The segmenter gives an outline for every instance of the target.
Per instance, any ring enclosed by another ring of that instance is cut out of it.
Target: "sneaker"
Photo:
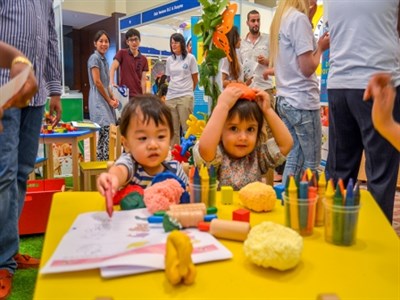
[[[12,279],[13,275],[7,270],[5,269],[1,269],[0,272],[0,300],[4,300],[11,294],[12,284]]]
[[[17,253],[14,257],[14,259],[16,262],[18,266],[16,267],[19,269],[38,268],[40,263],[40,259],[37,259],[25,254],[23,254]]]

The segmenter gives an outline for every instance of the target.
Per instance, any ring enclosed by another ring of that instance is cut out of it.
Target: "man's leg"
[[[17,265],[13,258],[19,247],[18,224],[18,202],[15,196],[17,193],[17,172],[18,154],[17,152],[19,140],[20,116],[21,110],[13,108],[5,111],[2,121],[4,129],[0,134],[0,298],[5,298],[10,294],[11,290],[12,277],[15,272]]]
[[[371,101],[366,102],[362,100],[364,90],[350,90],[349,93],[349,105],[359,125],[361,131],[366,157],[366,167],[367,183],[368,189],[372,194],[389,221],[392,222],[394,201],[397,177],[399,166],[399,152],[373,128],[371,115],[372,105]],[[399,123],[400,119],[400,86],[397,90],[396,101],[393,112],[394,117]]]

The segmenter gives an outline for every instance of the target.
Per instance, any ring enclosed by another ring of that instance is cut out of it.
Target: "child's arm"
[[[275,112],[273,108],[271,107],[270,102],[269,95],[265,91],[258,89],[254,89],[256,92],[256,99],[257,103],[263,112],[264,117],[266,120],[271,130],[273,136],[279,148],[281,153],[286,156],[292,148],[293,144],[293,140],[289,131],[287,127]]]
[[[400,151],[400,124],[395,121],[393,117],[393,111],[396,93],[391,81],[391,75],[384,73],[378,73],[371,77],[371,78],[364,94],[364,99],[368,101],[371,97],[373,98],[372,117],[373,124],[377,131],[397,149]]]
[[[199,151],[200,155],[205,161],[210,162],[216,157],[217,147],[220,141],[223,128],[229,111],[240,97],[243,92],[240,88],[233,87],[229,87],[224,89],[218,98],[218,102],[211,115],[204,129],[199,141]]]
[[[97,179],[97,188],[100,193],[104,196],[105,196],[105,191],[111,182],[112,190],[112,196],[114,196],[121,186],[122,186],[127,183],[128,177],[128,170],[126,166],[122,165],[113,165],[108,171],[108,172],[101,173]]]

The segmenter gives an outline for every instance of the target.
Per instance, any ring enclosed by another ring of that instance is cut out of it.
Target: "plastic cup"
[[[325,198],[323,202],[325,210],[325,241],[332,244],[343,246],[350,246],[354,244],[356,240],[356,236],[358,219],[360,205],[352,206],[332,205]]]
[[[307,236],[312,235],[315,222],[316,208],[316,204],[318,196],[313,197],[315,198],[303,199],[299,199],[301,198],[294,199],[288,196],[284,193],[282,193],[282,197],[284,201],[285,221],[285,225],[290,228],[294,230],[303,236]]]
[[[216,194],[217,184],[211,184],[203,185],[199,184],[189,183],[190,202],[193,203],[203,203],[208,207],[215,207],[216,205]]]

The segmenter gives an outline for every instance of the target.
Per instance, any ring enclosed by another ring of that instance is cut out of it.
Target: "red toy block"
[[[250,220],[250,211],[249,211],[245,209],[238,209],[234,211],[233,210],[232,216],[232,220],[236,221],[249,222]]]

